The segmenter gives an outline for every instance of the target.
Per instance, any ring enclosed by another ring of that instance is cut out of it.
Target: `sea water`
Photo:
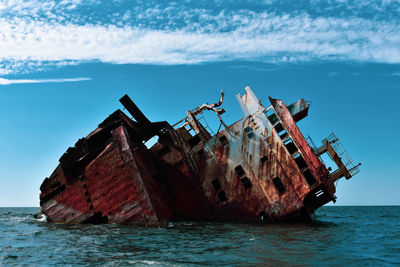
[[[73,266],[77,265],[98,266],[277,266],[298,265],[339,266],[354,265],[359,266],[400,265],[400,206],[328,206],[319,209],[312,223],[280,224],[209,223],[189,222],[171,222],[167,228],[150,228],[111,224],[99,225],[56,224],[32,218],[39,208],[0,208],[0,265],[7,266],[19,265],[32,266]]]

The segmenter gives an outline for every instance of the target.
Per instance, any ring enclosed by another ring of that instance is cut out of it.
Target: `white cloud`
[[[75,8],[82,3],[82,0],[71,0],[55,1],[25,0],[1,0],[0,5],[0,11],[6,11],[14,14],[23,15],[32,15],[39,14],[43,12],[49,12],[55,9],[71,9]]]
[[[0,85],[20,84],[24,84],[41,83],[55,83],[70,82],[74,82],[91,80],[91,78],[79,77],[77,78],[70,78],[50,79],[10,79],[0,78]]]
[[[19,60],[17,61],[13,60],[9,61],[5,60],[7,61],[0,62],[0,75],[6,75],[14,73],[24,74],[36,71],[36,72],[45,71],[49,69],[60,68],[68,66],[77,65],[83,62],[77,61],[66,60],[60,61],[50,61],[46,62],[40,61],[34,61],[24,60],[26,61]]]
[[[164,9],[157,6],[143,10],[139,8],[120,13],[121,19],[107,24],[91,23],[67,23],[60,18],[62,11],[52,20],[31,16],[18,16],[10,18],[0,18],[0,75],[22,70],[21,63],[28,62],[32,69],[39,68],[43,65],[58,65],[64,62],[97,61],[112,63],[159,64],[194,64],[204,62],[234,60],[251,60],[269,62],[293,62],[319,60],[339,60],[369,62],[400,63],[400,22],[391,20],[369,20],[351,16],[347,18],[331,17],[312,17],[303,11],[293,14],[240,10],[210,14],[205,9],[179,10],[168,8]],[[23,13],[30,8],[20,8],[19,5],[33,6],[36,2],[39,9],[50,11],[63,4],[65,11],[82,3],[77,0],[65,0],[59,3],[14,0],[11,6]],[[130,22],[131,18],[141,19],[141,23],[137,24]],[[153,22],[167,20],[159,28]],[[181,26],[176,26],[178,19],[182,22]]]

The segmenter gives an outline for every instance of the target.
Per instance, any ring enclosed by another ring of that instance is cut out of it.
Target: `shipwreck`
[[[331,201],[335,202],[335,182],[342,177],[348,179],[359,172],[359,164],[355,165],[334,134],[323,140],[321,145],[317,147],[312,140],[303,136],[296,123],[308,116],[309,104],[303,98],[288,106],[281,100],[269,97],[270,105],[265,108],[248,86],[243,96],[236,95],[244,116],[228,127],[220,116],[225,112],[221,107],[224,96],[215,104],[205,104],[187,112],[182,120],[173,125],[165,121],[152,123],[126,94],[119,100],[132,117],[117,109],[86,137],[80,139],[61,156],[59,164],[49,178],[45,178],[40,188],[40,213],[46,215],[49,221],[75,223],[109,223],[157,225],[170,221],[186,220],[193,221],[226,221],[269,222],[299,220],[307,220],[316,209]],[[214,112],[221,124],[216,133],[212,132],[202,119],[202,114],[207,111]],[[326,153],[338,167],[333,170],[322,162],[321,156]],[[159,140],[149,148],[144,143],[155,136]]]

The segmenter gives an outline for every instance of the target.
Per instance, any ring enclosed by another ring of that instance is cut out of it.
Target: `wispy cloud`
[[[289,16],[279,16],[264,14],[263,18],[254,19],[246,25],[229,32],[224,32],[217,29],[210,32],[191,31],[190,29],[170,30],[155,30],[130,26],[119,27],[112,25],[101,26],[97,25],[69,25],[55,24],[39,21],[26,21],[26,19],[15,19],[11,21],[0,20],[0,28],[3,32],[0,36],[0,60],[26,61],[99,60],[105,62],[122,63],[182,64],[235,59],[252,59],[281,62],[318,59],[328,60],[333,59],[366,61],[396,63],[400,63],[400,27],[382,22],[377,24],[360,19],[348,20],[333,18],[323,18],[313,19],[305,15],[293,17]]]
[[[310,15],[305,8],[296,12],[283,8],[276,10],[269,8],[280,2],[267,4],[264,11],[241,9],[227,9],[216,12],[203,6],[197,6],[195,2],[189,4],[192,8],[175,3],[168,6],[161,6],[151,1],[154,5],[136,6],[126,11],[113,2],[116,7],[101,20],[102,16],[95,12],[89,17],[83,13],[69,11],[84,5],[85,1],[72,0],[42,2],[35,0],[26,1],[14,0],[9,2],[8,6],[0,10],[6,10],[18,16],[0,16],[0,73],[6,74],[26,68],[35,69],[47,64],[55,66],[64,62],[98,61],[111,63],[158,64],[193,64],[212,61],[247,60],[277,63],[323,60],[329,61],[334,60],[369,62],[400,63],[400,22],[396,19],[382,19],[378,10],[400,10],[400,5],[394,1],[372,2],[368,0],[357,0],[359,6],[373,6],[376,11],[377,17],[362,16],[355,12],[345,17],[339,14],[353,11],[351,1],[334,1],[330,7],[337,11],[332,12],[327,8],[326,15],[314,8],[314,15]],[[321,1],[311,1],[312,6],[323,6]],[[257,5],[264,1],[253,1]],[[209,3],[218,5],[220,1]],[[99,8],[100,4],[93,9]]]
[[[91,80],[91,78],[81,77],[77,77],[79,78],[70,78],[50,79],[10,79],[0,78],[0,85],[23,84],[42,83],[56,83],[71,82],[75,82]]]

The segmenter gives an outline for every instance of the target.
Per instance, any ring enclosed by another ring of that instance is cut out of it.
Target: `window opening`
[[[188,133],[192,136],[196,135],[196,133],[192,127],[191,128],[190,124],[186,124],[184,127]]]
[[[195,133],[194,129],[190,128],[190,130],[188,131],[191,136],[195,136],[196,135],[196,131]]]
[[[244,175],[244,171],[241,165],[237,165],[239,166],[235,167],[235,171],[238,176],[240,177]]]
[[[277,133],[280,134],[280,131],[281,133],[284,129],[284,128],[281,122],[280,122],[276,125],[274,126],[276,127],[274,127]]]
[[[286,131],[287,130],[283,130],[280,134],[279,136],[281,140],[285,140],[289,135]]]
[[[250,126],[246,126],[248,127],[244,128],[245,133],[248,133],[252,131],[252,128]]]
[[[219,183],[218,179],[214,179],[212,182],[212,184],[215,190],[218,191],[221,187],[220,183]]]
[[[273,179],[272,180],[277,190],[280,194],[283,194],[285,192],[285,188],[280,178],[278,177],[276,177]]]
[[[308,184],[311,186],[315,185],[317,182],[316,178],[315,177],[310,170],[311,169],[308,169],[304,171],[303,174]]]
[[[224,135],[223,135],[219,137],[219,142],[220,140],[221,144],[225,146],[225,145],[229,144],[229,142],[228,138]]]
[[[287,149],[290,155],[291,154],[292,154],[298,151],[297,147],[296,146],[292,140],[293,139],[289,138],[284,141],[284,144]]]
[[[266,155],[264,156],[260,159],[262,163],[266,163],[264,162],[268,161],[268,156]]]
[[[279,120],[276,114],[272,108],[268,110],[265,113],[267,117],[273,126],[278,120]]]
[[[246,177],[245,177],[241,179],[241,183],[243,184],[246,189],[250,188],[252,184],[251,185],[251,181]]]
[[[244,127],[244,132],[246,133],[248,138],[250,138],[254,137],[255,134],[254,133],[251,127],[249,126],[245,128]]]
[[[158,137],[157,135],[152,137],[144,143],[147,148],[149,149],[155,144],[158,142]]]
[[[284,128],[281,122],[280,122],[274,127],[276,131],[282,140],[284,140],[288,135],[288,134]]]
[[[304,169],[308,167],[307,164],[304,159],[300,153],[296,153],[293,157],[293,159],[294,159],[296,163],[299,168],[300,169]]]
[[[228,198],[226,196],[224,191],[222,191],[218,193],[218,197],[222,203],[223,202],[224,202],[228,200]]]

